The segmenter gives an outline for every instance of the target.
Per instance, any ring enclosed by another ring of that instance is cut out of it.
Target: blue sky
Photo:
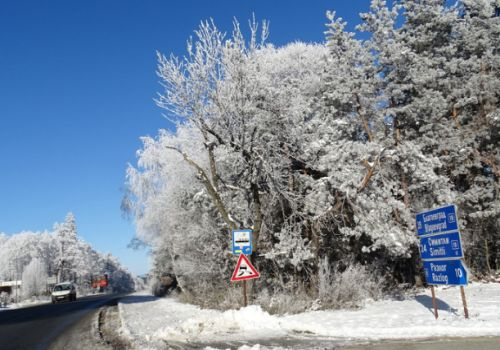
[[[230,31],[232,18],[236,17],[243,23],[255,13],[258,19],[271,20],[269,42],[280,45],[295,41],[323,42],[326,10],[335,10],[353,26],[359,22],[357,13],[368,10],[369,1],[321,0],[309,1],[233,0],[229,1],[105,0],[62,0],[40,1],[13,0],[0,2],[0,231],[10,234],[22,231],[51,229],[55,221],[63,221],[67,211],[75,214],[80,235],[98,250],[115,254],[133,273],[144,273],[149,269],[146,251],[134,251],[126,247],[134,233],[133,223],[122,218],[120,204],[127,163],[135,163],[135,151],[141,147],[139,136],[155,135],[158,129],[170,126],[152,100],[161,89],[156,76],[156,53],[183,55],[186,41],[203,19],[213,18],[220,28]]]

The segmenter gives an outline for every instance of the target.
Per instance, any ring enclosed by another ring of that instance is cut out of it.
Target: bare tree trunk
[[[369,127],[369,123],[367,118],[365,114],[363,113],[360,99],[359,94],[355,93],[355,96],[357,104],[356,109],[359,116],[362,122],[363,126],[363,128],[367,134],[368,138],[368,139],[371,143],[374,139],[373,135]]]
[[[407,178],[405,173],[403,171],[401,180],[402,182],[402,188],[404,193],[403,197],[403,201],[405,206],[405,208],[409,208],[410,204],[410,199],[409,194],[408,183]]]
[[[362,181],[358,187],[358,192],[360,192],[367,187],[375,171],[375,170],[377,163],[376,161],[373,165],[368,164],[368,163],[365,159],[364,164],[367,169],[367,174],[366,172],[365,176]]]
[[[458,130],[459,128],[460,130],[461,126],[458,120],[458,111],[456,107],[453,107],[452,112],[452,117],[455,123],[455,127],[456,126]]]
[[[207,148],[210,167],[211,179],[213,187],[218,191],[219,189],[218,182],[219,184],[219,178],[216,166],[215,157],[213,150],[214,150],[215,144],[211,142],[210,141],[208,135],[208,126],[202,120],[202,125],[201,132],[202,132],[205,143],[205,147]]]
[[[405,208],[409,208],[410,204],[409,186],[407,177],[402,168],[401,170],[401,186],[403,190],[403,200],[405,207]],[[394,121],[394,134],[396,148],[401,142],[401,135],[399,127],[399,122],[397,118],[395,118]]]
[[[237,227],[236,223],[230,215],[225,206],[216,188],[212,184],[208,176],[204,170],[185,153],[177,148],[169,146],[166,146],[167,149],[173,150],[181,154],[186,162],[197,170],[199,176],[201,181],[205,187],[212,199],[214,204],[218,210],[224,222],[228,225],[231,230]]]
[[[262,226],[262,219],[261,202],[258,187],[255,183],[252,183],[251,187],[252,191],[254,208],[254,227],[253,231],[254,239],[254,245],[256,249],[258,244],[258,243]]]
[[[377,156],[377,157],[373,163],[371,164],[366,160],[365,159],[363,163],[367,170],[367,173],[358,187],[358,192],[360,192],[368,186],[371,179],[375,173],[376,168],[379,163],[380,163],[380,159],[385,151],[384,147]]]

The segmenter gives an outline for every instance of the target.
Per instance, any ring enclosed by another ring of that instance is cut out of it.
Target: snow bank
[[[8,304],[4,307],[0,307],[0,311],[4,311],[5,310],[22,308],[34,306],[42,304],[47,304],[51,302],[50,298],[48,297],[40,297],[37,299],[30,299],[18,302],[19,303],[10,303]]]
[[[246,341],[254,345],[260,340],[285,337],[305,338],[324,337],[345,341],[371,341],[387,339],[395,339],[473,336],[500,336],[500,284],[480,284],[474,283],[465,288],[469,309],[470,319],[464,319],[459,287],[436,287],[436,295],[438,299],[439,319],[435,320],[432,311],[432,304],[429,290],[407,297],[403,300],[386,300],[369,303],[365,308],[358,310],[314,311],[295,315],[273,316],[254,305],[239,309],[223,312],[215,310],[204,310],[192,305],[182,304],[174,298],[158,299],[138,293],[123,299],[119,305],[124,331],[135,342],[142,347],[157,348],[166,343],[189,343],[204,344],[225,343],[233,341]]]

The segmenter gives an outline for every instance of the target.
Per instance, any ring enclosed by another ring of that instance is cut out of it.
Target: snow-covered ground
[[[137,293],[122,300],[119,305],[123,331],[139,348],[161,348],[168,344],[226,344],[234,341],[253,345],[274,338],[294,339],[298,341],[315,338],[328,339],[343,344],[354,342],[442,337],[500,336],[500,284],[496,283],[483,284],[474,282],[465,288],[469,310],[470,319],[464,319],[459,287],[440,287],[435,290],[438,301],[439,319],[435,320],[433,315],[430,289],[424,290],[403,300],[385,300],[367,303],[364,308],[357,310],[313,311],[294,315],[275,316],[267,313],[258,306],[253,305],[238,310],[222,311],[201,309],[195,306],[181,303],[174,298],[166,298],[158,299],[144,293]]]
[[[0,306],[0,311],[3,311],[13,309],[28,307],[34,306],[42,304],[46,304],[51,303],[51,297],[49,296],[41,296],[39,297],[38,297],[26,300],[19,301],[18,303],[13,302],[8,304],[4,307]],[[95,293],[82,293],[78,292],[77,295],[78,298],[97,294]]]
[[[5,307],[0,307],[0,311],[4,311],[5,310],[21,308],[33,306],[41,304],[51,303],[50,297],[41,297],[37,299],[27,300],[21,301],[17,303],[11,303],[7,304]]]

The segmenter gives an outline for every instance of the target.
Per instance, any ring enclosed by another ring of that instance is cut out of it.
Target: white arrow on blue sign
[[[416,215],[417,234],[420,236],[450,231],[458,231],[458,221],[456,211],[456,207],[453,205],[449,205],[444,207],[439,208],[428,211],[422,212]]]
[[[433,285],[467,285],[468,281],[468,276],[467,271],[461,260],[449,260],[447,261],[424,261],[423,264],[426,280],[428,284]]]
[[[456,232],[452,232],[422,237],[420,240],[420,250],[422,260],[447,259],[455,259],[462,258],[463,254],[461,242],[460,234],[457,230]]]

